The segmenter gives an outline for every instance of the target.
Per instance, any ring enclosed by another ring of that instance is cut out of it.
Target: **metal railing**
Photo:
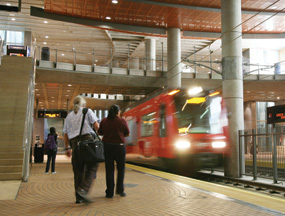
[[[76,51],[75,49],[71,50],[47,49],[47,53],[43,52],[44,47],[37,47],[39,51],[36,56],[38,61],[45,61],[50,63],[50,65],[56,68],[60,64],[65,64],[67,68],[79,71],[82,66],[89,66],[91,72],[96,72],[95,67],[105,67],[109,68],[111,74],[112,72],[111,68],[117,68],[126,69],[129,75],[130,70],[139,70],[144,71],[144,75],[147,75],[145,71],[153,71],[162,72],[161,75],[168,70],[167,65],[167,61],[163,55],[156,59],[149,59],[145,57],[141,58],[137,57],[132,57],[129,55],[116,55],[111,53],[107,55],[100,54],[94,49],[88,52],[84,52]],[[210,61],[205,62],[195,61],[188,62],[184,60],[180,62],[181,66],[181,71],[184,73],[198,74],[197,73],[210,75],[214,73],[220,74],[221,68],[220,62],[217,64],[211,64],[219,61],[210,62]]]
[[[240,148],[244,143],[244,151],[240,151],[240,158],[244,158],[244,161],[240,162],[245,164],[245,170],[240,174],[245,175],[253,176],[253,180],[255,180],[259,177],[272,179],[274,184],[279,180],[285,181],[285,141],[284,143],[285,134],[282,130],[283,125],[279,125],[276,127],[274,126],[270,128],[261,129],[246,131],[239,131],[240,143]]]
[[[31,70],[29,78],[28,92],[26,113],[25,126],[23,140],[24,159],[23,164],[23,181],[28,181],[29,176],[30,172],[29,170],[30,166],[30,158],[31,150],[30,152],[32,141],[33,121],[34,104],[35,84],[35,69],[36,59],[34,59],[34,65],[33,70]],[[36,52],[36,51],[37,50],[33,51]]]
[[[4,41],[0,35],[0,66],[2,61],[3,51]]]

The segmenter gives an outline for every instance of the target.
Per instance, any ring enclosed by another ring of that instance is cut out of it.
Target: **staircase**
[[[7,180],[22,180],[23,172],[24,151],[23,148],[23,139],[25,126],[28,92],[28,87],[30,75],[30,71],[33,70],[33,62],[32,58],[12,56],[4,56],[0,68],[0,114],[1,118],[0,123],[0,181]]]

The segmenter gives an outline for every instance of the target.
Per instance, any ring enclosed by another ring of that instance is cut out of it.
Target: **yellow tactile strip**
[[[11,216],[55,215],[59,216],[64,215],[70,215],[74,216],[78,215],[101,216],[153,216],[176,216],[189,215],[193,216],[214,215],[257,215],[261,216],[268,215],[274,215],[265,211],[225,199],[218,198],[190,187],[185,187],[170,181],[165,181],[160,178],[156,178],[151,175],[138,172],[131,169],[127,168],[125,181],[127,197],[116,196],[112,199],[105,198],[105,177],[104,164],[101,164],[98,171],[98,177],[94,182],[90,196],[94,202],[89,205],[81,204],[75,204],[73,184],[73,177],[71,165],[69,164],[59,163],[56,167],[57,174],[44,174],[44,170],[45,164],[33,164],[29,181],[21,184],[16,200],[8,200],[0,201],[0,215]]]
[[[127,166],[132,169],[146,173],[176,182],[177,182],[207,191],[223,195],[229,198],[233,198],[242,201],[277,211],[285,214],[285,199],[273,197],[268,194],[268,195],[256,193],[250,191],[246,191],[238,188],[228,187],[223,185],[219,185],[212,183],[184,177],[159,171],[146,168],[128,164]]]

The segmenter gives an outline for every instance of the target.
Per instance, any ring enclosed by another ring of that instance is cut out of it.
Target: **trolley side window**
[[[166,137],[166,112],[165,110],[166,108],[164,104],[162,104],[160,108],[160,116],[159,129],[159,133],[160,137]]]
[[[132,120],[128,120],[127,123],[129,127],[130,131],[130,136],[126,137],[126,145],[130,146],[137,145],[136,140],[137,142],[137,125],[135,119],[130,119]]]
[[[153,112],[142,116],[141,127],[141,136],[144,137],[152,136],[154,131],[154,124],[156,121],[155,116],[156,112]]]

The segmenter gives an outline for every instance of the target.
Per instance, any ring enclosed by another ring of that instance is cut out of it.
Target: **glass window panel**
[[[141,127],[141,136],[152,136],[154,131],[154,124],[156,121],[155,116],[156,112],[154,112],[143,116],[142,118]]]
[[[23,45],[24,43],[24,36],[23,32],[15,31],[7,31],[7,35],[6,42],[7,44],[18,45]]]

